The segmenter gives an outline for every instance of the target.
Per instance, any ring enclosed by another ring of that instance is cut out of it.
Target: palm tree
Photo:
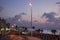
[[[32,29],[35,29],[35,26],[33,26]]]
[[[52,29],[51,32],[55,35],[57,31],[58,30]]]

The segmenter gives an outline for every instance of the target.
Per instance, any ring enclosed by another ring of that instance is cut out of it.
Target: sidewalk
[[[42,40],[42,39],[34,37],[28,36],[19,36],[15,35],[11,34],[13,35],[8,35],[8,36],[11,40]],[[26,38],[27,38],[28,39],[26,39]]]

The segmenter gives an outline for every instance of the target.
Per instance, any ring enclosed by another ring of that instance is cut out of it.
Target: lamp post
[[[31,9],[30,8],[31,18],[31,28],[32,26],[32,2],[30,1],[29,5]]]
[[[32,2],[30,1],[29,5],[30,7],[31,19],[31,28],[32,26]],[[32,35],[32,30],[31,32],[31,37]]]

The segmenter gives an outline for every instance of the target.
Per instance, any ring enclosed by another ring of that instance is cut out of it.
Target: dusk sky
[[[23,12],[28,14],[25,16],[29,16],[30,14],[30,9],[29,4],[30,0],[0,0],[0,7],[1,5],[4,9],[2,10],[4,11],[0,13],[0,16],[7,18],[8,17],[15,17],[13,16],[18,15]],[[55,3],[60,1],[59,0],[31,0],[32,2],[33,7],[32,5],[33,9],[32,7],[33,11],[33,17],[37,18],[43,16],[41,15],[45,12],[56,12],[57,14],[58,10],[58,5]]]
[[[60,14],[59,14],[59,6],[56,4],[56,2],[60,2],[60,0],[31,0],[32,3],[32,14],[33,14],[33,20],[37,20],[39,24],[40,23],[39,25],[43,24],[42,26],[44,26],[47,27],[47,25],[49,26],[50,25],[51,27],[50,28],[52,27],[53,28],[52,26],[56,26],[55,28],[60,29],[60,27],[57,27],[57,26],[60,26]],[[0,17],[9,18],[9,17],[12,17],[13,18],[12,21],[11,20],[8,21],[13,22],[15,23],[17,19],[22,18],[21,20],[27,20],[30,21],[31,13],[30,13],[30,6],[29,5],[30,0],[0,0]],[[1,9],[1,7],[3,8]],[[48,25],[48,24],[50,24]],[[23,13],[23,14],[22,14]],[[25,13],[25,14],[24,13]],[[15,21],[14,21],[15,20]]]

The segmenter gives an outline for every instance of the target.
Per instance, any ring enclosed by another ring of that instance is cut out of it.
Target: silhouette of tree
[[[35,29],[35,26],[33,26],[32,29]]]
[[[51,32],[55,35],[57,31],[58,30],[52,29]]]
[[[27,31],[27,27],[25,27],[25,31]]]

